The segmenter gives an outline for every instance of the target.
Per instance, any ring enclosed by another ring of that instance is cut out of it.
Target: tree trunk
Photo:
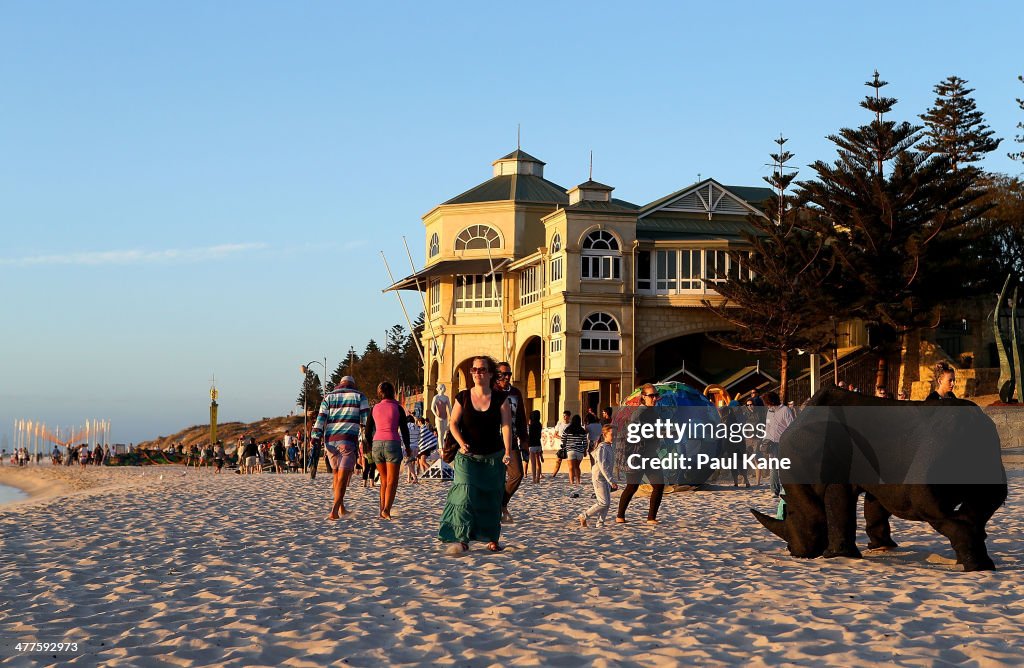
[[[788,367],[789,355],[788,351],[780,351],[780,390],[779,392],[781,405],[787,405]]]

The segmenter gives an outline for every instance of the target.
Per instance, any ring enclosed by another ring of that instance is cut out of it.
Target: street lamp
[[[308,425],[308,398],[306,392],[306,386],[304,380],[303,389],[304,434],[302,451],[303,461],[303,472],[305,473],[307,469],[307,450],[311,453],[309,441],[310,437]],[[304,379],[310,371],[310,366],[314,364],[321,364],[324,374],[321,380],[322,397],[326,395],[327,358],[325,357],[323,361],[313,360],[299,367]],[[315,479],[315,462],[314,469],[311,473],[311,477]]]

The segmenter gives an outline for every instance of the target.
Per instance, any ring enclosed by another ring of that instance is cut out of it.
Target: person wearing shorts
[[[353,376],[343,376],[333,390],[324,397],[315,423],[311,433],[311,443],[315,451],[323,442],[332,472],[333,505],[326,519],[335,520],[348,513],[344,505],[344,497],[358,454],[360,425],[365,421],[369,410],[366,396],[356,388]]]
[[[364,438],[372,443],[371,452],[381,479],[379,511],[379,518],[391,521],[391,512],[397,492],[398,478],[403,457],[409,455],[409,432],[404,409],[395,399],[395,388],[390,382],[384,381],[377,386],[378,403],[374,406],[367,421]]]
[[[572,414],[570,411],[564,411],[562,421],[557,424],[554,429],[554,437],[558,444],[558,449],[556,453],[557,460],[555,469],[551,476],[553,480],[559,471],[563,460],[567,458],[566,448],[562,439],[565,429],[569,426]]]

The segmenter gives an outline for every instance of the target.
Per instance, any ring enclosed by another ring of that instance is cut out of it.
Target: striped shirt
[[[335,447],[339,445],[357,445],[359,436],[361,422],[365,421],[369,408],[367,399],[363,393],[353,388],[344,387],[333,389],[324,399],[311,433],[311,438],[324,440],[328,447]],[[323,437],[326,429],[326,439]]]
[[[586,432],[580,433],[572,433],[567,431],[562,434],[562,446],[568,451],[577,452],[584,455],[587,452],[589,439]]]
[[[437,434],[426,426],[423,426],[420,432],[419,443],[419,452],[422,454],[427,453],[433,449],[437,448],[438,444]]]

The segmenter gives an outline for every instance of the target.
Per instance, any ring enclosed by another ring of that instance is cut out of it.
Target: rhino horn
[[[756,519],[767,529],[780,538],[788,542],[789,539],[788,534],[788,526],[784,520],[780,520],[762,513],[755,509],[750,509]]]

